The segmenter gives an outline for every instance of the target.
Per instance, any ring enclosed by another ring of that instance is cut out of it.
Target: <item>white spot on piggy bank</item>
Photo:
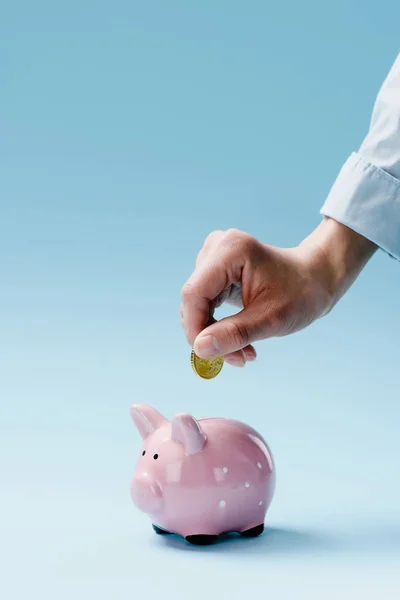
[[[150,517],[156,532],[160,534],[174,533],[182,536],[189,542],[195,544],[209,544],[224,533],[235,532],[248,537],[263,533],[265,517],[275,492],[275,467],[271,451],[262,436],[249,426],[239,421],[221,418],[196,418],[187,414],[180,414],[168,420],[151,406],[137,404],[131,407],[131,416],[143,440],[131,486],[131,493],[134,505]],[[229,472],[229,477],[222,476]]]

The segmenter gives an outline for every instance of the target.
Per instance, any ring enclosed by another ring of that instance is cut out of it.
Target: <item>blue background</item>
[[[400,556],[399,407],[400,265],[379,252],[347,295],[330,315],[297,335],[258,344],[259,360],[240,371],[228,366],[210,383],[196,378],[190,368],[188,347],[179,323],[180,288],[190,273],[204,238],[212,229],[238,227],[273,245],[295,245],[318,224],[320,208],[343,162],[366,134],[375,96],[398,52],[399,2],[350,1],[269,3],[261,1],[81,1],[60,2],[18,0],[2,5],[0,21],[0,515],[1,588],[3,598],[155,598],[217,598],[223,590],[233,599],[256,593],[266,598],[399,598],[398,564]],[[179,411],[237,417],[257,427],[266,437],[275,455],[279,480],[265,535],[255,541],[234,540],[196,551],[177,540],[156,538],[146,517],[135,510],[128,493],[140,440],[127,412],[132,401],[150,403],[169,416]]]

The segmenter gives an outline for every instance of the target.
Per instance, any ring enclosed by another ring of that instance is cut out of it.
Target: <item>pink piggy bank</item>
[[[134,504],[151,518],[154,530],[159,534],[173,533],[182,536],[190,543],[203,545],[211,543],[224,533],[236,532],[247,537],[254,537],[263,533],[265,517],[275,490],[275,468],[272,455],[264,439],[255,430],[241,422],[225,418],[195,418],[188,414],[178,414],[170,422],[152,407],[140,404],[131,406],[131,416],[143,440],[131,487],[131,493]]]

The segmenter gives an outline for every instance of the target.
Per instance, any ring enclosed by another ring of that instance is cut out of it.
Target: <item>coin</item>
[[[224,357],[222,356],[217,357],[208,359],[199,358],[192,349],[191,356],[191,364],[194,371],[198,376],[204,379],[212,379],[216,377],[220,372],[223,366],[224,362]]]

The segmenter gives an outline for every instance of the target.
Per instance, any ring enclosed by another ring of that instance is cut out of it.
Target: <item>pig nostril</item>
[[[157,460],[159,456],[160,455],[156,454],[153,456],[154,460]]]
[[[142,453],[142,456],[145,456],[146,452],[145,449]]]

